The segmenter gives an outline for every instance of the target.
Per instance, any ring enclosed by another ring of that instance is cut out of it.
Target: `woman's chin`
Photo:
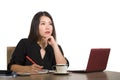
[[[48,35],[44,36],[44,38],[47,38],[51,36],[52,35]]]

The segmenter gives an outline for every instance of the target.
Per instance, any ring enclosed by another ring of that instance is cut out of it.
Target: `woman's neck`
[[[37,42],[42,49],[45,49],[46,45],[47,47],[47,42],[43,39],[42,39]]]

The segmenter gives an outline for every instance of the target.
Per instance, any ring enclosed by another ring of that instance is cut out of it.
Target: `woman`
[[[30,72],[32,73],[42,69],[47,69],[51,70],[53,65],[60,64],[65,64],[69,65],[69,64],[68,60],[64,57],[62,49],[57,43],[56,40],[56,34],[53,20],[51,16],[48,12],[44,11],[45,12],[38,12],[33,18],[33,19],[31,23],[31,27],[30,32],[28,38],[21,39],[17,46],[12,56],[12,58],[9,64],[8,65],[8,69],[15,72]],[[29,60],[26,57],[26,56],[31,58],[34,62],[34,64]]]

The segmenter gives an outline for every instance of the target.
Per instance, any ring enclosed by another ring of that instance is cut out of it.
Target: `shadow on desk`
[[[95,73],[86,73],[86,76],[87,80],[109,80],[106,73],[104,72],[97,72]]]
[[[35,75],[31,75],[29,78],[32,80],[69,80],[70,75],[57,75],[51,74],[47,73],[49,74],[45,74]],[[74,80],[74,79],[73,78],[73,80]]]

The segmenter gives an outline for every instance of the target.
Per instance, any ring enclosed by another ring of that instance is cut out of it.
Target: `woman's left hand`
[[[47,39],[48,44],[52,45],[50,46],[55,46],[57,44],[53,36],[49,36]]]

